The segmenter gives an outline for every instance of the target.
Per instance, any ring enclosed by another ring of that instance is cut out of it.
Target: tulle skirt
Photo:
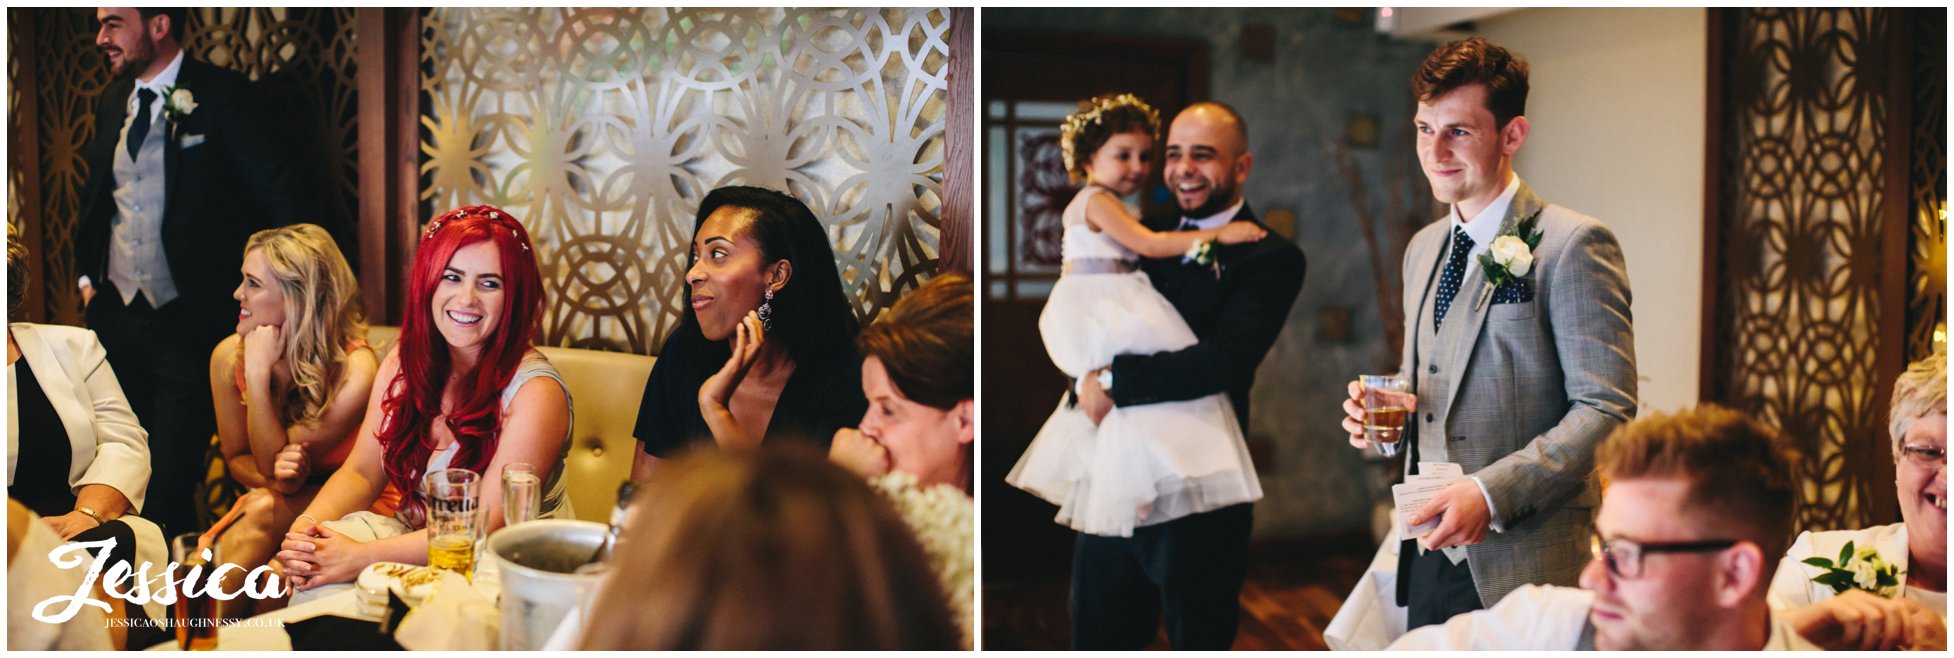
[[[1082,411],[1060,402],[1005,481],[1060,506],[1055,521],[1091,535],[1129,537],[1133,529],[1231,505],[1259,500],[1262,493],[1231,405],[1225,394],[1216,394],[1196,399],[1116,408],[1096,427]],[[1144,272],[1113,274],[1066,274],[1056,283],[1039,320],[1047,352],[1059,369],[1075,379],[1110,362],[1118,354],[1147,354],[1190,347],[1198,341],[1176,310],[1153,288]]]

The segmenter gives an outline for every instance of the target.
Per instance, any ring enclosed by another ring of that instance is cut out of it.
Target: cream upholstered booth
[[[557,347],[538,347],[563,376],[573,402],[574,422],[565,467],[566,488],[578,519],[608,523],[619,485],[630,476],[631,464],[637,449],[633,431],[642,394],[655,358],[641,355]],[[368,342],[382,355],[392,348],[398,336],[398,326],[370,326]]]

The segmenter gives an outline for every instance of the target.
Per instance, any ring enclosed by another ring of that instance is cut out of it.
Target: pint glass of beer
[[[1408,384],[1405,377],[1398,375],[1361,375],[1360,381],[1364,411],[1365,438],[1380,454],[1391,456],[1396,454],[1407,419]]]
[[[475,541],[479,523],[480,475],[467,469],[450,468],[433,471],[424,476],[423,486],[427,502],[427,528],[429,532],[429,567],[454,571],[471,578],[475,559]]]
[[[175,593],[175,603],[170,606],[171,622],[179,648],[186,651],[199,651],[216,650],[218,642],[218,601],[202,588],[207,584],[201,577],[198,582],[182,581]],[[221,564],[215,545],[201,551],[197,546],[201,533],[191,532],[173,536],[170,544],[171,560],[180,565],[178,574],[188,574],[194,566],[203,566],[201,573],[207,576]],[[199,590],[199,596],[190,596],[185,592],[193,587]]]

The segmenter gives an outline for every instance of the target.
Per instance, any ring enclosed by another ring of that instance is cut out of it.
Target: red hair
[[[541,315],[544,287],[527,232],[514,216],[492,206],[468,206],[449,211],[430,223],[418,248],[410,274],[398,347],[400,368],[383,399],[383,422],[377,436],[385,451],[384,467],[389,482],[405,494],[403,509],[421,508],[419,483],[433,449],[432,420],[440,416],[443,387],[452,366],[448,344],[434,327],[430,300],[452,256],[463,247],[488,240],[499,248],[505,299],[495,334],[484,347],[474,372],[459,377],[455,406],[446,421],[458,444],[451,466],[482,472],[496,452],[499,437],[500,397],[532,342]]]

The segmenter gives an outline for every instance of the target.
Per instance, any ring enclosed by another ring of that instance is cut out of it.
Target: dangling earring
[[[771,318],[773,311],[771,307],[771,301],[774,296],[774,290],[771,288],[767,288],[764,293],[765,301],[757,310],[758,317],[762,324],[762,330],[768,332],[772,331]]]

